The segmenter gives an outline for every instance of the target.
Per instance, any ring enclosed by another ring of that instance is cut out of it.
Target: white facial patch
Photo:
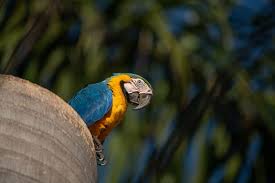
[[[148,86],[142,79],[136,78],[137,79],[132,79],[134,83],[138,89],[140,94],[141,94],[141,93],[152,94],[152,91]]]
[[[129,93],[139,92],[138,88],[136,87],[134,83],[130,82],[128,83],[124,83],[124,87],[128,94]]]

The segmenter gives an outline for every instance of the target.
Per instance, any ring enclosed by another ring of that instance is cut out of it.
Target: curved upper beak
[[[141,86],[137,86],[133,81],[129,81],[131,82],[124,83],[124,87],[126,91],[128,96],[128,101],[132,104],[136,106],[132,109],[136,109],[135,110],[143,108],[149,104],[152,96],[153,95],[152,88],[145,83]]]

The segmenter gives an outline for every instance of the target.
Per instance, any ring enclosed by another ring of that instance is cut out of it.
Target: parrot
[[[128,104],[132,105],[134,110],[142,109],[150,103],[153,93],[153,89],[149,82],[145,79],[137,74],[129,73],[114,73],[112,76],[100,82],[92,84],[89,84],[84,88],[79,91],[69,100],[68,104],[76,111],[86,124],[92,136],[95,147],[96,157],[98,165],[106,165],[107,161],[105,159],[103,152],[103,144],[105,139],[112,130],[115,127],[122,121],[127,109]]]

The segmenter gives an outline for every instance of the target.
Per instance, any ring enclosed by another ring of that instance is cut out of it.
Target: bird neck
[[[97,137],[100,141],[104,141],[105,137],[109,134],[114,127],[119,124],[120,121],[122,120],[127,109],[127,100],[125,96],[121,87],[121,82],[127,82],[131,80],[130,76],[124,75],[120,75],[118,76],[114,76],[108,79],[107,82],[108,87],[112,90],[112,96],[113,94],[112,102],[112,106],[109,112],[100,120],[91,126],[90,129],[91,130],[93,135],[97,136]]]

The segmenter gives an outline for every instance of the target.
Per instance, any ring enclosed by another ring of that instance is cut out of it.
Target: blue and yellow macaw
[[[140,109],[146,106],[150,103],[151,97],[153,93],[152,88],[149,82],[145,79],[138,75],[129,73],[119,73],[112,76],[101,82],[93,84],[90,84],[86,87],[80,90],[69,102],[69,103],[78,113],[81,117],[86,123],[93,137],[95,146],[98,164],[102,165],[107,163],[104,159],[102,143],[103,143],[106,137],[116,125],[118,125],[123,118],[126,111],[129,103],[135,106],[134,110],[135,109]]]

